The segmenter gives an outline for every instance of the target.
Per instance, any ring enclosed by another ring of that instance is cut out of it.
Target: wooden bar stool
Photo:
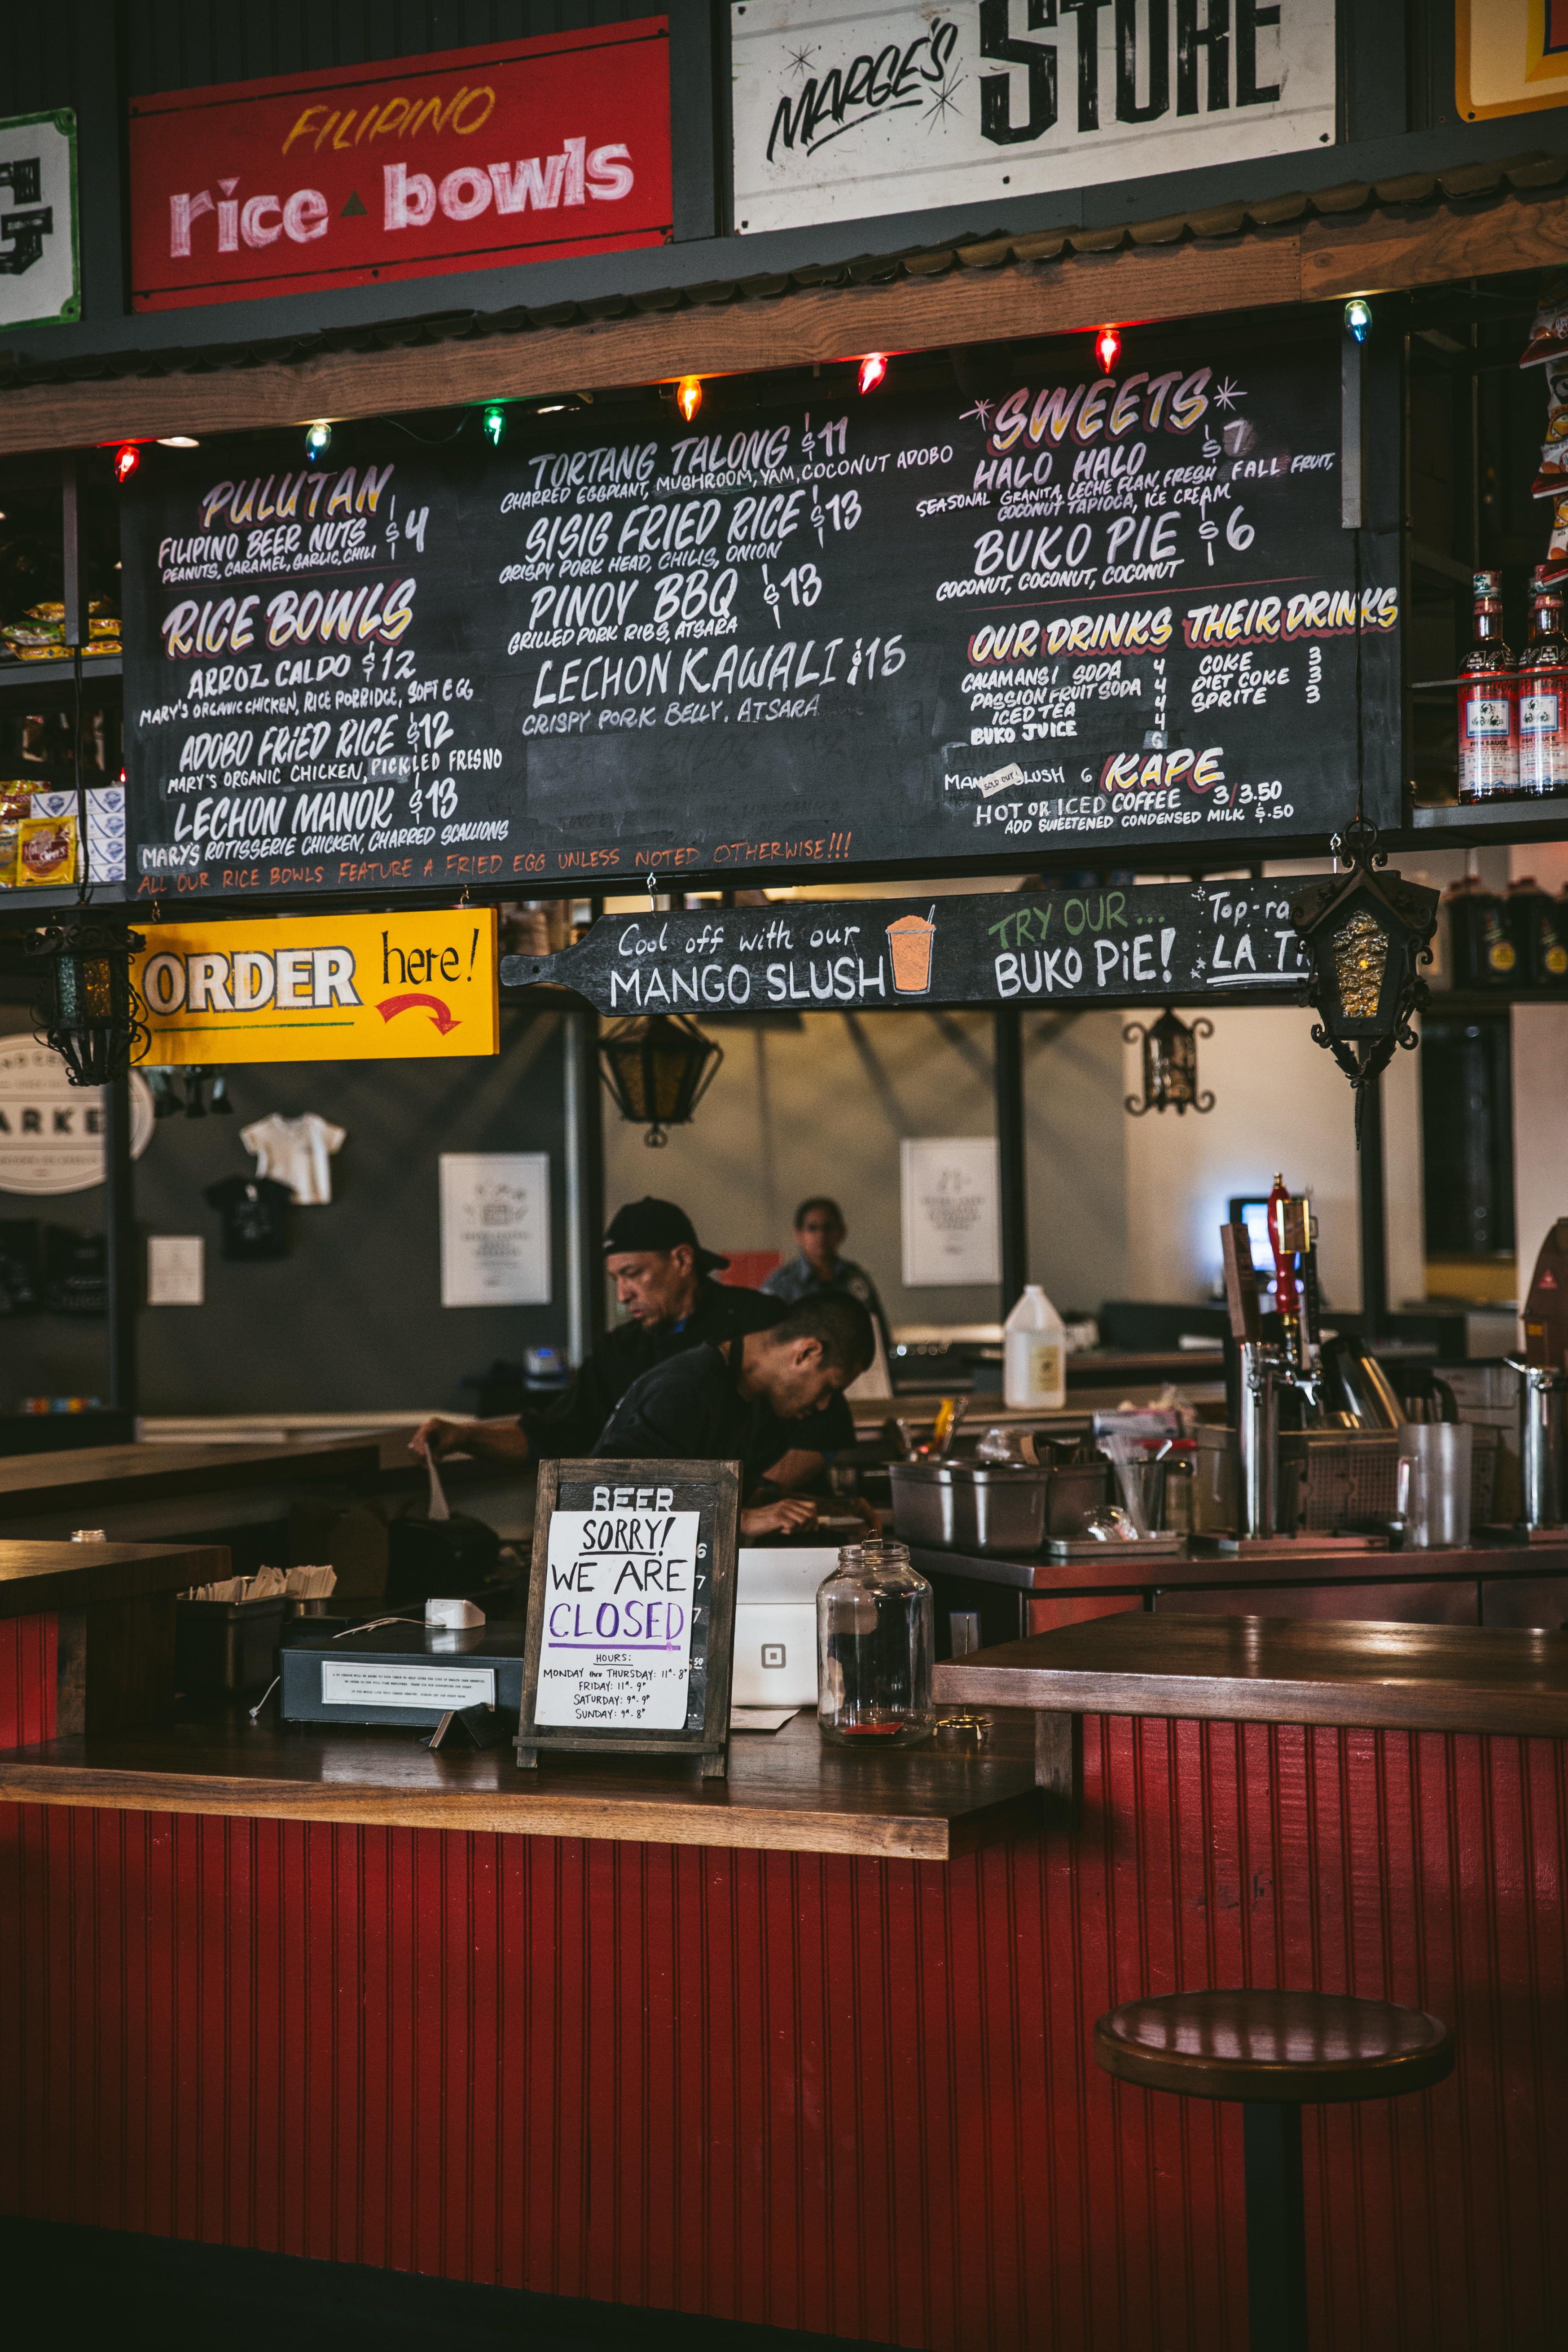
[[[1453,2035],[1440,2019],[1379,2000],[1316,1992],[1259,1989],[1191,1992],[1127,2002],[1101,2017],[1094,2028],[1095,2060],[1110,2075],[1151,2089],[1243,2104],[1250,2352],[1306,2352],[1304,2214],[1300,2120],[1301,2105],[1379,2098],[1425,2089],[1447,2078],[1456,2063]]]

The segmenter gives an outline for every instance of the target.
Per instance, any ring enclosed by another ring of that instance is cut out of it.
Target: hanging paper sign
[[[998,1146],[994,1138],[931,1139],[905,1139],[900,1145],[902,1228],[902,1279],[907,1287],[993,1284],[1000,1278]]]
[[[443,1307],[502,1306],[551,1303],[549,1153],[440,1154],[441,1299]]]

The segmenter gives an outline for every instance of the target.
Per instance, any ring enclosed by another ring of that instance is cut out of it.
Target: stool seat
[[[1361,2100],[1420,2091],[1446,2079],[1456,2063],[1453,2035],[1443,2021],[1424,2012],[1374,2000],[1303,1990],[1253,1989],[1188,1992],[1127,2002],[1099,2019],[1094,2029],[1095,2060],[1110,2074],[1148,2088],[1210,2099],[1300,2105]]]

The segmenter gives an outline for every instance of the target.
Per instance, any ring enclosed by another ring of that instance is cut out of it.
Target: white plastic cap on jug
[[[1038,1285],[1027,1285],[1005,1320],[1004,1394],[1007,1407],[1036,1410],[1059,1409],[1065,1405],[1067,1339],[1065,1323]]]

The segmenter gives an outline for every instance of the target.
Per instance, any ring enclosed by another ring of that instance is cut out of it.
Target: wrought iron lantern
[[[1390,1063],[1396,1045],[1412,1051],[1418,1043],[1410,1017],[1428,1003],[1428,991],[1417,967],[1432,961],[1430,943],[1436,923],[1439,893],[1378,871],[1387,864],[1374,826],[1358,817],[1331,845],[1351,870],[1300,890],[1290,901],[1290,917],[1311,968],[1302,998],[1321,1015],[1311,1033],[1314,1042],[1331,1052],[1355,1088],[1358,1147],[1365,1090]]]
[[[141,1017],[144,1008],[131,977],[132,960],[146,945],[143,936],[75,908],[68,919],[47,923],[27,944],[27,952],[38,961],[33,1012],[37,1036],[62,1057],[71,1086],[100,1087],[123,1076],[149,1050],[150,1032]]]
[[[1124,1107],[1134,1117],[1173,1107],[1180,1116],[1190,1108],[1202,1116],[1215,1106],[1214,1093],[1199,1091],[1197,1040],[1214,1034],[1212,1022],[1201,1017],[1190,1026],[1168,1005],[1160,1019],[1150,1025],[1133,1022],[1123,1028],[1124,1042],[1142,1045],[1143,1100],[1129,1095]]]
[[[647,1144],[661,1148],[668,1140],[667,1128],[689,1121],[723,1059],[722,1049],[684,1015],[660,1015],[627,1019],[606,1031],[598,1041],[605,1081],[625,1119],[647,1126]]]

